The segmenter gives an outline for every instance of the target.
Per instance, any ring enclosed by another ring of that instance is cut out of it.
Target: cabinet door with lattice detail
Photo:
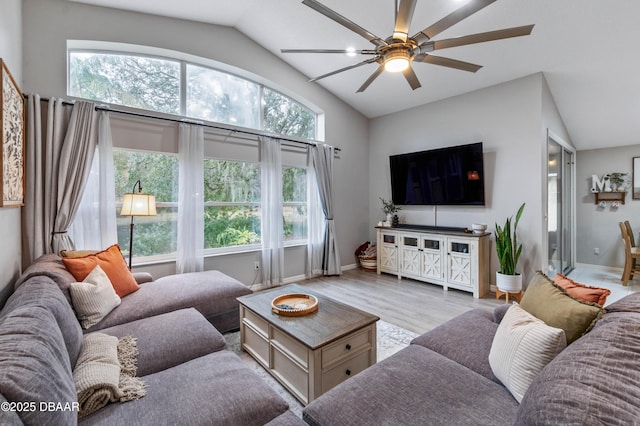
[[[421,255],[422,259],[421,266],[421,276],[429,280],[444,281],[445,277],[444,257],[443,254],[444,247],[443,240],[440,238],[430,236],[421,238]]]
[[[379,231],[379,236],[378,238],[380,270],[386,272],[397,273],[398,269],[398,253],[397,240],[398,236],[395,232]]]
[[[471,242],[458,240],[448,239],[448,283],[455,284],[471,288],[472,284],[472,260],[470,254],[473,250]]]
[[[413,234],[409,235],[400,235],[401,241],[401,257],[402,261],[401,268],[401,275],[420,276],[420,270],[421,272],[420,264],[421,260],[420,255],[420,247],[419,245],[420,239],[419,235]]]

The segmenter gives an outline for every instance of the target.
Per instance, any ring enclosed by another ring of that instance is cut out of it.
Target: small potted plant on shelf
[[[522,290],[522,275],[516,272],[517,264],[522,251],[522,243],[518,244],[517,237],[517,226],[525,206],[524,202],[518,210],[512,228],[512,217],[507,218],[504,226],[500,227],[496,222],[495,231],[496,247],[497,255],[500,266],[500,271],[496,273],[496,285],[501,292],[518,293]]]
[[[390,200],[388,201],[381,197],[380,198],[382,205],[382,209],[385,214],[387,223],[388,221],[388,226],[390,226],[392,222],[397,226],[398,220],[396,213],[401,210],[401,207],[396,205]]]
[[[615,186],[611,189],[614,191],[626,191],[625,185],[626,181],[625,177],[628,173],[616,172],[612,172],[614,173],[609,173],[609,176],[612,186]]]

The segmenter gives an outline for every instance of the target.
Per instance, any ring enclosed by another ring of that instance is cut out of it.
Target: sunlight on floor
[[[640,291],[640,275],[629,281],[628,286],[623,286],[621,280],[621,271],[613,271],[581,266],[569,273],[568,277],[577,282],[588,285],[607,288],[611,290],[611,294],[609,295],[605,306],[610,304],[631,293]]]

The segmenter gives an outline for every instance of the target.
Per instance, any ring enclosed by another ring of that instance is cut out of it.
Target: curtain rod
[[[95,111],[105,111],[133,116],[168,121],[178,123],[194,124],[209,128],[229,131],[233,133],[241,133],[256,136],[266,136],[288,142],[313,146],[318,143],[298,140],[270,134],[257,132],[220,125],[208,124],[196,120],[185,118],[180,119],[171,117],[167,117],[111,108],[109,106],[101,105],[95,105]],[[70,105],[74,105],[76,101],[63,101],[63,104]],[[334,147],[334,151],[338,153],[342,152],[340,148]],[[40,98],[41,101],[49,102],[49,98]],[[27,98],[27,93],[22,95]]]

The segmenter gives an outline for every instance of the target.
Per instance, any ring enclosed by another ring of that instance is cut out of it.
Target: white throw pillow
[[[548,326],[544,322],[530,314],[517,305],[513,305],[508,310],[501,322],[494,337],[489,356],[489,362],[494,374],[511,393],[516,400],[520,403],[529,386],[539,372],[566,347],[566,339],[564,330]]]
[[[70,291],[73,304],[82,327],[86,329],[99,322],[110,312],[121,303],[121,299],[116,293],[108,277],[100,266],[96,266],[82,282],[75,282],[70,284]]]

